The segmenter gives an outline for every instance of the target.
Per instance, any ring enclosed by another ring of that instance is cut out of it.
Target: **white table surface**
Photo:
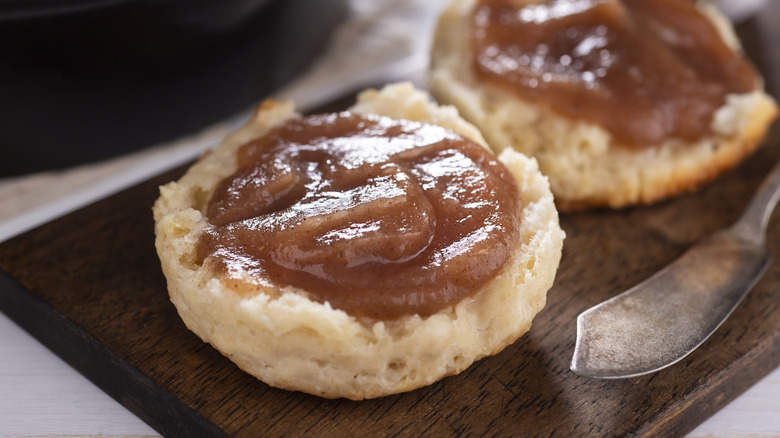
[[[112,399],[0,313],[0,437],[70,437],[75,436],[106,437],[129,437],[158,436],[158,433]],[[128,156],[76,168],[0,180],[0,241],[123,188],[187,161],[218,142],[224,134],[234,128],[235,120],[205,130],[191,137],[169,144],[156,146]],[[746,437],[757,438],[780,437],[780,368],[770,374],[692,432],[690,437]],[[281,97],[293,98],[310,106],[334,96],[315,94],[312,89],[322,90],[326,82],[331,93],[336,94],[362,81],[380,83],[409,77],[419,70],[425,57],[404,55],[391,60],[392,68],[383,66],[378,77],[376,66],[355,66],[329,52],[332,62],[324,61],[314,66],[319,75],[309,76],[307,81],[280,92]],[[388,14],[391,9],[406,19],[416,15],[418,22],[411,24],[419,36],[421,26],[430,26],[432,2],[424,0],[395,0],[393,8],[375,6],[380,2],[353,0],[358,15]],[[404,34],[403,23],[393,22],[382,31]],[[419,44],[403,38],[397,44]],[[348,77],[344,77],[345,68],[352,71]],[[355,25],[359,29],[366,29],[365,25]],[[378,65],[389,60],[377,60]],[[381,32],[376,36],[387,39]]]

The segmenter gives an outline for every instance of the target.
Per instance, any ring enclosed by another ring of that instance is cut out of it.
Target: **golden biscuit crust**
[[[464,370],[476,360],[502,350],[529,329],[534,316],[543,308],[559,263],[564,236],[546,178],[539,172],[536,161],[511,150],[499,156],[516,178],[524,205],[521,242],[504,270],[473,296],[427,318],[409,316],[390,321],[360,320],[342,311],[307,299],[304,291],[270,285],[253,294],[237,293],[205,266],[196,264],[195,247],[201,232],[209,225],[203,217],[204,206],[218,181],[235,171],[235,151],[248,140],[261,136],[273,126],[292,117],[298,117],[290,103],[269,102],[262,105],[254,119],[210,153],[205,155],[178,181],[162,186],[154,209],[156,245],[171,298],[187,327],[242,368],[271,386],[305,392],[328,398],[366,399],[415,389]],[[394,84],[380,91],[365,91],[351,110],[444,125],[484,145],[480,132],[460,118],[455,109],[432,104],[427,94],[414,89],[410,84]]]

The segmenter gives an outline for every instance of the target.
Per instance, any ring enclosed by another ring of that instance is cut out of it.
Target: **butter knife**
[[[730,227],[716,233],[693,246],[678,259],[643,282],[616,296],[581,313],[577,319],[577,335],[571,370],[580,375],[597,378],[628,378],[655,372],[678,362],[697,348],[722,324],[761,277],[770,263],[770,256],[765,243],[766,229],[769,218],[780,196],[780,164],[777,164],[765,179],[740,219]]]

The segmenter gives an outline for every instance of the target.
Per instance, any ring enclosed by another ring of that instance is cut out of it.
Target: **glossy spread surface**
[[[427,316],[464,299],[495,276],[508,260],[518,243],[521,203],[514,177],[487,149],[444,128],[383,117],[341,113],[297,118],[273,129],[270,133],[241,147],[238,158],[239,170],[219,184],[205,210],[211,226],[199,242],[199,260],[214,256],[227,279],[238,279],[237,272],[249,272],[259,284],[297,287],[308,293],[310,298],[358,316],[387,319],[414,314]]]
[[[692,2],[684,0],[478,0],[474,12],[471,38],[475,73],[481,80],[491,82],[528,100],[544,104],[567,116],[588,121],[605,127],[619,143],[629,147],[642,147],[652,145],[671,137],[693,142],[710,133],[714,111],[724,104],[726,94],[750,92],[756,87],[757,76],[751,65],[727,47],[710,21],[699,12]]]

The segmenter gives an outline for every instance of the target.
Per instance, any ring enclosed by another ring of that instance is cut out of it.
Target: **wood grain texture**
[[[560,269],[544,310],[538,315],[530,332],[498,355],[481,360],[462,373],[416,391],[367,401],[330,400],[271,388],[244,373],[186,329],[170,302],[153,244],[152,206],[159,185],[178,177],[184,169],[172,171],[1,244],[0,253],[0,309],[107,392],[166,436],[240,436],[402,435],[677,436],[689,431],[780,364],[780,263],[774,263],[728,321],[698,350],[674,366],[650,376],[614,381],[593,380],[575,375],[568,368],[574,345],[576,314],[639,282],[674,259],[697,240],[733,222],[780,153],[778,129],[774,129],[766,146],[748,161],[699,192],[650,207],[562,215],[561,221],[567,237]],[[780,39],[769,27],[748,26],[741,30],[744,41],[769,80],[770,91],[775,91],[779,57],[767,44]],[[772,219],[768,233],[770,252],[780,255],[780,217]],[[780,19],[780,8],[773,5],[768,13]]]

